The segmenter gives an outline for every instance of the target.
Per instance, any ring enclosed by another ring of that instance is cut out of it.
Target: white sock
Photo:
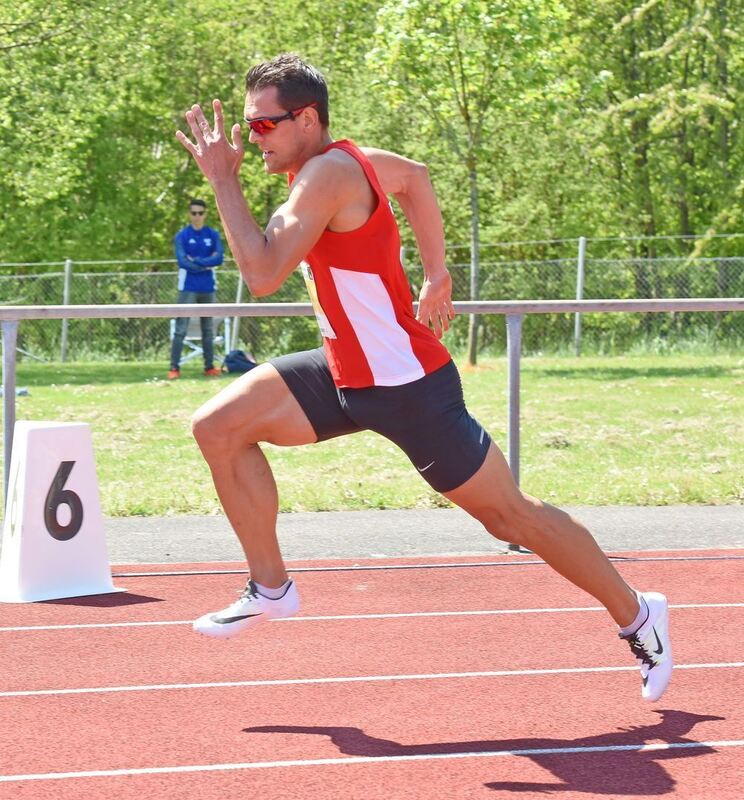
[[[644,624],[648,617],[649,613],[648,607],[645,600],[640,593],[636,592],[640,607],[637,615],[633,622],[627,626],[620,629],[621,635],[626,636],[633,634]]]
[[[254,584],[259,594],[269,599],[275,600],[283,597],[291,583],[291,579],[288,580],[278,588],[272,588],[266,587],[254,581]]]

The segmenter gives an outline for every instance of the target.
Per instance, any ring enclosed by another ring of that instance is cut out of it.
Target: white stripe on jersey
[[[382,386],[396,386],[411,382],[425,376],[425,371],[413,351],[409,335],[396,320],[393,304],[380,275],[337,268],[330,266],[329,271],[336,288],[341,305],[354,330],[373,376],[375,385]]]

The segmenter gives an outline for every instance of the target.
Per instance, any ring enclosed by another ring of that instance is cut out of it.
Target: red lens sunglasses
[[[317,107],[317,102],[312,102],[292,110],[283,115],[260,117],[252,119],[245,118],[245,121],[252,131],[260,135],[264,135],[275,129],[280,121],[296,118],[300,112],[309,107]]]

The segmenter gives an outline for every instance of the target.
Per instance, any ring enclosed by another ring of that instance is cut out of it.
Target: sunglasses
[[[192,211],[190,212],[191,216],[203,216],[205,213],[205,211]]]
[[[300,112],[309,107],[317,107],[317,102],[312,102],[292,110],[283,115],[262,117],[251,119],[246,118],[245,121],[252,131],[260,135],[264,135],[276,128],[279,122],[290,119],[296,118]]]

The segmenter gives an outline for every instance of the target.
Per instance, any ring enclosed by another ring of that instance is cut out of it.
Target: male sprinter
[[[425,166],[389,152],[358,148],[349,140],[334,141],[329,130],[327,85],[319,72],[296,56],[287,53],[252,68],[246,78],[245,118],[250,130],[249,141],[261,150],[266,172],[288,174],[289,196],[262,230],[252,216],[242,192],[238,175],[244,152],[239,124],[226,137],[221,102],[213,100],[214,127],[197,104],[185,114],[194,142],[180,131],[176,135],[212,185],[230,247],[250,292],[259,297],[274,293],[297,266],[302,265],[323,338],[323,348],[280,357],[251,371],[207,402],[193,417],[193,434],[210,468],[219,498],[244,550],[252,576],[240,599],[223,610],[206,614],[193,624],[196,631],[213,637],[230,637],[266,620],[294,615],[300,607],[296,584],[288,577],[276,537],[277,487],[259,442],[290,446],[308,444],[365,429],[376,431],[402,447],[424,479],[437,491],[478,519],[494,537],[528,547],[566,578],[605,605],[641,666],[644,699],[658,700],[673,671],[666,598],[659,593],[637,593],[625,583],[586,529],[567,514],[519,491],[502,454],[483,428],[466,412],[458,373],[440,338],[454,314],[440,211]],[[399,233],[387,199],[394,195],[415,233],[425,274],[417,315],[399,260]]]

